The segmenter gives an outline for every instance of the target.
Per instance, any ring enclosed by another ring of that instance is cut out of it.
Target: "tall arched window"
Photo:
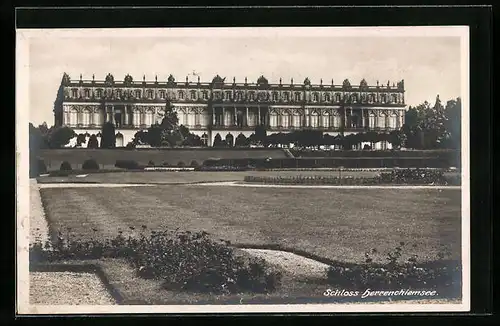
[[[184,100],[184,92],[183,91],[179,91],[178,94],[178,98],[182,100],[183,98]]]
[[[337,93],[335,96],[335,100],[336,102],[340,102],[341,100],[341,94]]]
[[[397,94],[393,94],[392,97],[392,102],[394,103],[398,103],[398,95]]]
[[[140,98],[141,96],[141,90],[135,90],[135,96],[136,98]]]
[[[148,97],[149,99],[153,99],[153,90],[148,90]]]
[[[277,92],[273,92],[272,95],[272,100],[274,101],[278,101],[278,93]]]
[[[78,90],[76,89],[72,89],[72,96],[73,98],[77,98],[78,96]]]
[[[325,111],[324,111],[322,115],[322,125],[323,127],[328,128],[330,127],[330,116],[329,112]]]
[[[92,123],[97,126],[101,126],[102,124],[101,113],[98,111],[93,113],[93,119]]]
[[[82,115],[82,121],[81,123],[85,126],[89,126],[90,124],[90,117],[91,113],[89,109],[87,108],[83,110]]]
[[[148,109],[146,112],[145,117],[145,123],[148,127],[152,125],[154,122],[154,111],[152,109]]]
[[[202,95],[204,100],[207,100],[208,98],[208,92],[207,91],[203,91]]]
[[[285,101],[289,101],[289,93],[288,92],[284,92],[283,95],[283,97]]]
[[[314,102],[318,102],[319,100],[319,98],[318,93],[313,93],[313,100]]]
[[[233,92],[229,91],[226,91],[225,94],[225,99],[227,100],[231,100],[231,93]]]
[[[271,111],[273,112],[270,112],[270,127],[277,127],[278,125],[278,116],[276,112],[275,111]]]
[[[289,128],[290,124],[290,113],[287,111],[283,111],[281,117],[281,125],[285,128]]]
[[[255,98],[255,94],[252,90],[250,93],[249,91],[249,100],[253,101]]]
[[[205,146],[208,146],[208,136],[205,132],[201,137],[202,144]]]
[[[197,114],[195,110],[188,110],[187,113],[187,125],[190,127],[194,125],[195,125],[195,118]]]
[[[102,89],[97,89],[96,92],[96,96],[99,98],[103,97],[102,96]]]
[[[398,128],[397,127],[397,115],[394,113],[392,113],[389,117],[389,128],[394,129]]]
[[[374,113],[370,113],[369,116],[369,127],[370,129],[374,129],[375,127],[375,115]]]
[[[78,112],[75,108],[71,108],[70,110],[69,119],[69,124],[72,125],[76,125],[78,122]]]
[[[295,101],[300,101],[301,99],[301,93],[300,92],[296,92],[295,95]]]
[[[315,111],[313,111],[310,116],[310,125],[312,128],[316,128],[319,127],[319,122],[318,113]]]
[[[142,124],[141,118],[141,114],[139,110],[134,110],[133,113],[133,124],[134,126],[138,126]]]
[[[329,93],[324,93],[324,101],[329,102],[330,102],[331,98]]]
[[[336,112],[333,116],[332,120],[332,124],[334,128],[340,128],[341,124],[340,115]]]
[[[382,129],[385,129],[386,128],[386,124],[387,116],[384,114],[383,114],[379,117],[378,122],[378,127]]]
[[[90,90],[89,89],[86,89],[84,90],[85,98],[88,98],[86,99],[90,98]]]
[[[297,128],[301,127],[302,123],[302,115],[298,112],[294,112],[293,117],[293,122],[292,120],[293,127]]]
[[[165,91],[164,90],[160,90],[159,95],[161,99],[165,99]]]
[[[195,90],[191,90],[190,92],[191,100],[196,100],[196,92]]]

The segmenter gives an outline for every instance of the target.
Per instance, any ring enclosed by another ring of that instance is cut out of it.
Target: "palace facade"
[[[240,133],[250,136],[258,124],[266,125],[267,134],[304,129],[315,129],[331,135],[365,132],[370,130],[387,131],[398,129],[403,125],[405,112],[404,81],[391,84],[369,86],[364,79],[357,85],[352,85],[346,78],[342,84],[326,83],[312,84],[308,77],[301,83],[281,83],[270,83],[263,75],[254,82],[237,83],[234,78],[231,82],[217,75],[209,82],[193,81],[178,81],[171,75],[164,81],[145,81],[135,81],[129,74],[122,80],[115,80],[113,74],[108,74],[104,80],[83,80],[81,75],[79,80],[73,80],[65,72],[60,86],[54,108],[55,125],[72,127],[77,134],[98,135],[103,123],[110,121],[116,125],[117,147],[124,146],[132,140],[137,131],[146,129],[151,125],[161,120],[168,102],[177,113],[181,124],[186,126],[194,133],[200,136],[207,146],[211,146],[217,133],[231,145]]]

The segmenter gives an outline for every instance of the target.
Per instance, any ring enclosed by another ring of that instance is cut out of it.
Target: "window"
[[[319,100],[319,98],[318,93],[313,93],[313,100],[314,102],[318,102]]]
[[[289,94],[290,93],[286,92],[282,94],[284,95],[283,96],[285,101],[289,101]]]
[[[242,92],[240,91],[238,91],[237,94],[237,100],[240,101],[242,100],[243,96]]]
[[[340,116],[338,115],[334,115],[333,117],[333,121],[332,121],[334,129],[335,128],[339,128],[341,125]]]
[[[283,112],[282,116],[281,117],[281,124],[284,128],[288,128],[290,124],[290,117],[289,112]]]
[[[335,96],[335,100],[336,102],[340,102],[341,100],[341,95],[340,94],[336,94]]]
[[[324,99],[326,102],[330,102],[331,98],[330,99],[330,94],[329,93],[325,93],[324,95]]]
[[[98,98],[101,98],[102,96],[102,90],[100,89],[99,88],[96,92]]]
[[[300,101],[301,99],[301,94],[297,92],[295,94],[295,101]]]
[[[73,98],[77,98],[78,96],[78,90],[76,89],[72,89],[72,96]]]
[[[81,123],[85,126],[88,126],[90,123],[90,110],[86,109],[82,112],[82,119]]]
[[[357,103],[357,94],[353,94],[351,97],[351,101],[354,103]]]
[[[231,100],[231,91],[226,91],[225,94],[225,99],[230,100]]]
[[[293,122],[292,120],[293,127],[297,128],[300,127],[301,127],[302,116],[298,113],[295,113],[293,116]]]
[[[397,122],[397,115],[394,113],[392,113],[389,118],[389,128],[394,129],[396,129],[397,125],[396,126]]]
[[[202,142],[204,146],[208,146],[208,137],[206,133],[204,133],[201,137]]]
[[[322,126],[326,128],[330,127],[330,114],[327,112],[323,112],[322,119]]]
[[[147,126],[151,126],[154,122],[153,121],[154,114],[152,110],[147,110],[146,112],[145,119],[145,123]]]
[[[135,90],[135,96],[136,98],[140,98],[141,96],[141,91],[139,90]]]
[[[381,97],[381,101],[382,103],[386,103],[386,94],[382,94]]]
[[[191,89],[190,94],[191,100],[196,100],[196,91],[192,90]]]
[[[147,91],[148,97],[149,99],[153,99],[153,90],[149,90]]]
[[[379,128],[384,129],[386,128],[386,124],[387,116],[383,115],[380,118],[379,116],[378,122],[378,126]]]
[[[393,98],[392,102],[393,100],[393,103],[398,103],[398,98],[397,94],[393,94],[392,96]]]
[[[319,121],[317,112],[313,111],[310,117],[310,126],[313,128],[315,128],[319,127]]]
[[[183,91],[179,91],[178,94],[178,98],[180,99],[184,99],[184,92]]]
[[[273,102],[274,101],[278,101],[278,93],[277,92],[273,92],[272,95]]]
[[[163,90],[162,89],[159,93],[159,95],[161,99],[165,99],[165,91]]]
[[[369,116],[369,127],[370,129],[374,129],[375,127],[375,115],[372,113],[370,113]]]
[[[120,98],[121,98],[122,92],[122,90],[121,89],[117,89],[116,92],[117,97]]]
[[[373,94],[369,94],[371,95],[368,95],[368,101],[369,103],[373,103],[374,99],[374,98]]]
[[[253,91],[249,93],[249,100],[253,101],[254,99],[254,97],[255,95]]]
[[[69,118],[69,125],[76,125],[78,122],[78,111],[74,108],[73,107],[70,111]]]
[[[274,127],[278,126],[278,118],[277,113],[273,111],[273,112],[270,113],[270,127]]]
[[[207,100],[208,98],[208,92],[207,91],[203,91],[202,95],[204,100]]]
[[[85,89],[85,96],[86,98],[90,98],[90,93],[89,89]]]

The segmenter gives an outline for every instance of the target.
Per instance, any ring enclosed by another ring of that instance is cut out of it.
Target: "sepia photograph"
[[[128,28],[108,29],[17,29],[16,34],[17,271],[17,305],[19,314],[274,312],[375,312],[466,311],[470,310],[469,175],[469,29],[461,26],[393,27]]]

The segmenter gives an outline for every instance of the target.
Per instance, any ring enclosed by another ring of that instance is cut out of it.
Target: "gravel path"
[[[321,278],[326,276],[329,265],[322,263],[318,261],[288,252],[275,250],[257,249],[241,249],[256,257],[264,259],[270,264],[277,266],[291,273],[292,275],[300,277],[316,277]]]
[[[30,219],[29,223],[30,227],[30,242],[32,242],[38,238],[44,243],[49,239],[48,232],[48,225],[45,216],[38,185],[36,179],[30,179]]]
[[[115,305],[116,303],[104,286],[100,280],[95,274],[87,273],[61,272],[30,272],[30,305]]]
[[[93,188],[97,187],[104,188],[112,188],[133,187],[156,186],[159,184],[121,184],[105,183],[107,184],[101,183],[97,184],[91,183],[41,183],[37,185],[40,188]]]

